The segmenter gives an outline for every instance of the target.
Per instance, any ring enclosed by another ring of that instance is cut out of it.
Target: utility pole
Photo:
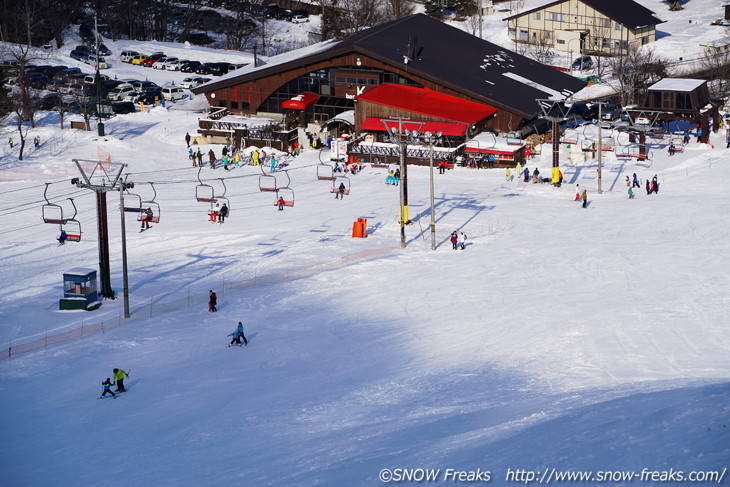
[[[125,181],[120,183],[119,187],[120,199],[121,232],[122,246],[123,283],[123,292],[124,318],[130,318],[129,299],[128,271],[127,260],[126,235],[125,209],[124,202],[124,191],[128,188],[133,188],[135,183],[128,183]]]
[[[80,188],[89,189],[96,192],[98,241],[100,277],[101,277],[100,294],[106,298],[113,299],[115,298],[110,279],[109,250],[109,238],[107,220],[106,192],[119,190],[121,186],[120,178],[126,164],[86,160],[72,159],[81,174],[81,178],[73,178],[71,183]]]

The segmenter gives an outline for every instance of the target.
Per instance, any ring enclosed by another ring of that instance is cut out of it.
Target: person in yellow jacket
[[[128,373],[122,369],[114,368],[113,371],[113,378],[116,383],[117,388],[114,392],[125,392],[126,390],[124,386],[124,380],[125,376],[129,377]]]

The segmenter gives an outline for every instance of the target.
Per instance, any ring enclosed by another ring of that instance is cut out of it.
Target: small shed
[[[97,290],[97,271],[93,269],[81,268],[76,268],[63,273],[64,297],[60,300],[59,309],[64,310],[71,310],[80,309],[89,310],[92,304],[97,302],[98,297]]]
[[[518,163],[524,163],[526,143],[521,139],[513,138],[499,137],[487,132],[483,132],[466,142],[465,151],[467,158],[472,158],[478,160],[487,157],[494,156],[494,166],[505,167],[513,167]]]

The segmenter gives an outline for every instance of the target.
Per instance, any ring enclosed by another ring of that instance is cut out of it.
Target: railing
[[[7,348],[0,350],[0,360],[8,359],[21,354],[47,348],[53,345],[80,338],[87,335],[99,332],[104,332],[140,320],[149,318],[154,314],[178,310],[185,306],[189,309],[192,304],[199,304],[206,303],[209,297],[207,291],[194,293],[188,288],[186,297],[167,302],[156,302],[151,297],[149,303],[138,308],[131,314],[130,318],[124,319],[121,314],[100,322],[87,324],[82,320],[81,325],[64,331],[53,330],[27,337],[9,340]],[[387,247],[376,249],[368,249],[325,262],[295,269],[287,269],[281,272],[262,275],[255,275],[251,278],[239,281],[224,281],[216,288],[221,290],[221,298],[227,290],[242,289],[268,285],[315,275],[321,272],[333,269],[365,258],[392,253],[401,247]]]

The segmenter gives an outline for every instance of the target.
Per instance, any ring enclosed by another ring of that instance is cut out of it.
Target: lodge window
[[[622,26],[619,22],[615,22],[615,24],[614,29],[618,31],[622,30]]]
[[[688,93],[676,93],[676,104],[675,109],[682,109],[687,110],[692,108],[691,101],[690,97]]]
[[[644,36],[643,38],[642,36],[642,45],[644,45],[648,44],[649,40],[649,38],[648,36]]]
[[[565,14],[554,12],[547,12],[547,16],[548,20],[562,22],[565,20]]]
[[[557,39],[556,42],[557,44],[564,45],[566,44],[566,41],[563,39]]]
[[[541,13],[539,12],[534,12],[532,15],[533,20],[541,20]]]
[[[522,29],[520,31],[520,36],[519,40],[522,41],[528,41],[528,30]]]
[[[609,47],[610,46],[609,39],[605,38],[602,38],[602,40],[601,47],[604,49]]]
[[[662,109],[673,109],[674,107],[674,93],[672,92],[663,92],[662,95]]]
[[[599,19],[598,20],[598,25],[605,28],[610,28],[612,25],[612,21],[609,19],[605,18],[601,18]]]

